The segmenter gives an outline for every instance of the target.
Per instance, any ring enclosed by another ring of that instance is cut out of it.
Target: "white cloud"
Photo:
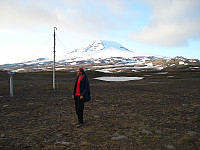
[[[48,11],[48,9],[42,7],[38,4],[42,4],[37,1],[37,3],[30,0],[26,1],[24,5],[22,1],[9,0],[3,1],[4,0],[0,1],[0,19],[2,20],[0,26],[0,31],[9,32],[13,32],[13,31],[17,32],[26,31],[32,31],[39,26],[49,26],[53,25],[53,22],[60,22],[59,18],[53,13],[55,12]]]
[[[131,28],[130,25],[134,23],[133,17],[136,10],[130,9],[134,2],[138,3],[142,2],[150,7],[152,11],[152,15],[147,26],[137,30],[135,25],[133,28],[133,32],[129,34],[132,40],[144,43],[163,46],[167,47],[187,45],[189,39],[199,38],[200,34],[200,13],[198,12],[200,9],[200,0],[140,0],[142,1],[134,0],[63,0],[50,0],[46,1],[42,0],[0,0],[0,17],[1,21],[0,26],[0,32],[13,33],[28,32],[35,33],[39,27],[51,29],[55,26],[72,35],[83,35],[95,38],[111,34],[119,33],[122,35]]]
[[[200,38],[200,15],[198,11],[200,10],[200,1],[198,0],[158,0],[160,1],[154,0],[144,0],[149,6],[152,10],[152,17],[150,18],[148,26],[142,28],[138,31],[135,31],[130,34],[130,36],[133,40],[144,43],[161,46],[168,47],[180,46],[184,46],[188,44],[188,40],[199,38]]]
[[[62,36],[62,42],[65,43],[68,51],[84,46],[90,43],[89,40],[94,39],[104,38],[107,36],[119,31],[122,27],[121,24],[126,24],[126,21],[122,21],[121,19],[125,20],[123,16],[127,6],[124,0],[114,0],[108,2],[105,0],[40,0],[0,0],[0,40],[1,42],[0,47],[0,51],[3,50],[4,51],[1,55],[0,63],[6,63],[11,61],[11,57],[15,61],[20,61],[30,58],[32,59],[32,55],[37,52],[39,47],[43,44],[44,40],[53,34],[53,27],[55,26],[58,28],[57,35]],[[42,49],[46,58],[46,56],[52,48],[52,45],[45,45],[45,48]],[[45,57],[40,54],[39,57]]]
[[[116,28],[119,26],[116,22],[112,20],[115,16],[117,18],[117,13],[121,15],[123,11],[126,6],[123,0],[108,1],[104,0],[103,1],[99,0],[91,1],[93,0],[88,0],[84,1],[80,0],[58,0],[56,1],[52,0],[46,1],[40,0],[34,1],[36,0],[24,0],[20,1],[12,0],[0,0],[0,19],[2,20],[0,26],[0,32],[19,32],[24,31],[35,32],[38,27],[52,28],[55,26],[59,27],[68,32],[75,34],[79,34],[81,33],[87,35],[93,35],[91,36],[98,35],[108,32]],[[115,15],[105,13],[106,7],[109,13],[113,13]],[[115,5],[111,4],[115,3]]]

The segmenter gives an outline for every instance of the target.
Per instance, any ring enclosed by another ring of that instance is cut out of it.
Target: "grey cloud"
[[[111,15],[105,14],[103,9],[99,7],[97,2],[104,3],[112,11],[117,11],[122,9],[118,6],[123,5],[122,0],[118,0],[114,3],[116,3],[116,8],[109,3],[105,1],[93,1],[88,0],[84,1],[78,0],[59,0],[55,2],[62,4],[64,6],[57,8],[56,4],[54,7],[54,1],[50,1],[37,0],[39,1],[31,0],[18,1],[14,0],[8,0],[4,1],[0,0],[0,19],[3,20],[0,25],[0,31],[9,31],[20,32],[22,31],[35,32],[38,27],[45,27],[52,28],[53,26],[62,27],[65,31],[78,34],[81,33],[89,35],[99,35],[103,32],[105,33],[116,28],[119,25],[112,21],[111,17],[116,17]],[[88,9],[89,6],[88,2],[94,5],[98,9],[90,13]]]
[[[49,26],[53,24],[53,22],[60,22],[59,18],[52,12],[47,10],[47,9],[42,8],[36,4],[35,3],[29,4],[29,3],[25,5],[26,4],[19,3],[19,1],[12,0],[8,0],[6,1],[0,1],[0,17],[2,21],[0,25],[1,29],[1,31],[11,30],[16,31],[30,31],[34,30],[35,27],[40,26]]]

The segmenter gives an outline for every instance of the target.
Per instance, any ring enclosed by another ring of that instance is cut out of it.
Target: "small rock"
[[[61,134],[56,134],[57,137],[61,137],[63,135]]]
[[[154,134],[150,131],[145,129],[143,129],[142,132],[143,133],[147,134],[148,135]]]
[[[33,103],[29,103],[26,105],[32,106],[35,104]]]
[[[70,146],[73,144],[71,142],[67,142],[61,141],[63,142],[56,142],[56,144],[60,144]]]
[[[128,137],[121,135],[120,136],[112,137],[111,140],[116,140],[123,141],[128,139]]]
[[[96,115],[95,114],[94,118],[100,118],[100,116]]]
[[[190,131],[189,131],[186,133],[193,137],[194,136],[200,134],[198,132]]]
[[[174,150],[172,149],[175,149],[175,146],[171,145],[165,145],[166,148]]]
[[[121,135],[117,132],[116,132],[111,136],[113,137],[117,137]]]
[[[1,134],[1,138],[5,138],[7,136],[5,134]]]
[[[3,105],[2,107],[4,108],[10,106],[8,105]]]
[[[155,130],[155,133],[160,134],[162,134],[161,130]]]

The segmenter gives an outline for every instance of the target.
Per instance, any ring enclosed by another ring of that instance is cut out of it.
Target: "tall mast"
[[[55,91],[55,44],[56,46],[55,40],[56,42],[55,35],[55,30],[57,30],[56,26],[55,28],[54,26],[54,52],[53,50],[54,54],[53,69],[53,88]]]

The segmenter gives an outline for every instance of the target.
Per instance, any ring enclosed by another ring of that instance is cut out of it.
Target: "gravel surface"
[[[114,74],[107,74],[91,71],[86,71],[90,82],[92,97],[90,102],[85,103],[84,117],[85,123],[81,128],[76,126],[77,119],[74,108],[74,101],[71,96],[76,73],[64,72],[56,72],[56,90],[52,89],[52,72],[24,73],[16,73],[14,76],[14,98],[9,98],[9,75],[5,72],[0,72],[0,149],[4,150],[23,149],[38,149],[49,150],[53,149],[57,150],[71,149],[69,150],[81,149],[85,150],[94,149],[111,149],[116,150],[120,149],[143,150],[161,150],[165,149],[190,150],[200,150],[200,71],[171,71],[149,72],[124,73]],[[141,80],[118,82],[107,82],[94,79],[103,76],[114,76],[145,77]],[[159,72],[168,72],[163,74]]]

